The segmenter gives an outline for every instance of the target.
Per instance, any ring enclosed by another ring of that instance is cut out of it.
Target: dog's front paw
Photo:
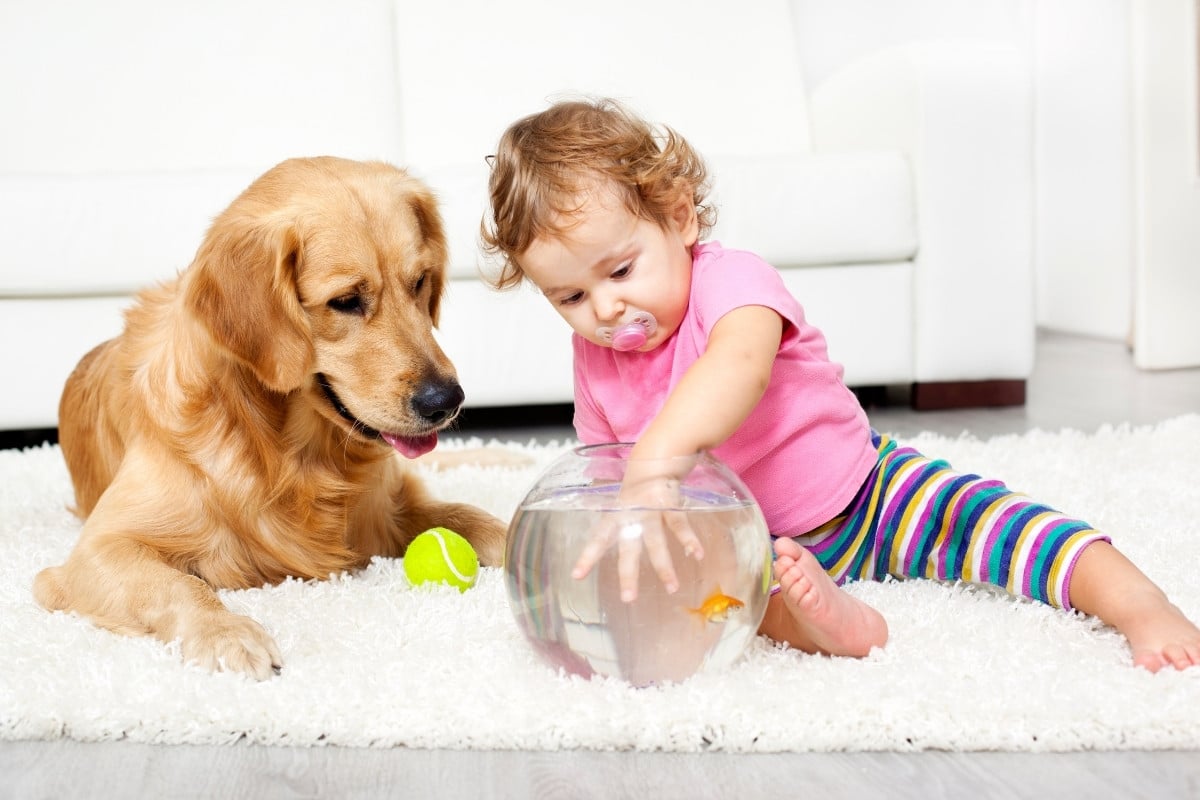
[[[225,612],[208,619],[181,640],[181,650],[185,661],[196,664],[211,671],[229,671],[240,672],[259,680],[270,678],[280,670],[282,662],[276,643],[260,624],[245,616]]]

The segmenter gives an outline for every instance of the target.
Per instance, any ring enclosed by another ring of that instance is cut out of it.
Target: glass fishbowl
[[[631,444],[581,446],[561,456],[545,470],[519,506],[509,528],[504,565],[507,594],[517,623],[536,652],[552,667],[583,676],[613,676],[638,686],[681,681],[700,671],[724,668],[738,659],[756,635],[766,609],[772,579],[770,538],[761,510],[739,477],[711,454],[654,460],[630,459]],[[674,571],[678,589],[670,592],[664,580],[664,564]]]

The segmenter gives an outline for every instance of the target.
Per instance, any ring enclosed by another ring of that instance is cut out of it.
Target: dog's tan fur
[[[78,543],[63,565],[46,569],[35,578],[35,597],[45,608],[75,611],[114,631],[180,641],[183,656],[211,669],[237,670],[264,679],[283,664],[275,642],[257,622],[226,610],[213,588],[252,587],[292,577],[319,579],[365,565],[373,555],[399,556],[417,532],[441,524],[467,535],[486,566],[502,563],[505,524],[473,506],[433,501],[378,431],[395,440],[433,435],[452,420],[462,397],[452,365],[433,339],[448,252],[433,195],[418,180],[389,165],[322,158],[285,161],[257,180],[214,221],[191,266],[170,283],[142,293],[127,315],[124,333],[86,355],[66,383],[60,406],[60,441],[75,487],[76,511],[85,520]]]

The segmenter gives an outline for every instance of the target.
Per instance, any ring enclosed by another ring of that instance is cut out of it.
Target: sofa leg
[[[1026,380],[985,380],[981,381],[920,382],[912,384],[910,403],[913,409],[921,411],[979,407],[1016,406],[1025,404],[1026,394]]]

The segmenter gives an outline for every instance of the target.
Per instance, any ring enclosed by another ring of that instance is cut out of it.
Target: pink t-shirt
[[[793,536],[809,532],[843,511],[866,479],[877,458],[865,412],[844,383],[842,366],[829,360],[823,334],[805,321],[803,310],[773,267],[752,253],[724,248],[714,241],[694,247],[690,303],[680,327],[673,336],[651,352],[622,352],[573,336],[575,375],[575,429],[582,443],[635,442],[663,406],[670,391],[705,350],[711,330],[724,313],[746,305],[766,306],[778,312],[786,324],[766,394],[739,429],[712,452],[739,475],[759,502],[772,534]]]

